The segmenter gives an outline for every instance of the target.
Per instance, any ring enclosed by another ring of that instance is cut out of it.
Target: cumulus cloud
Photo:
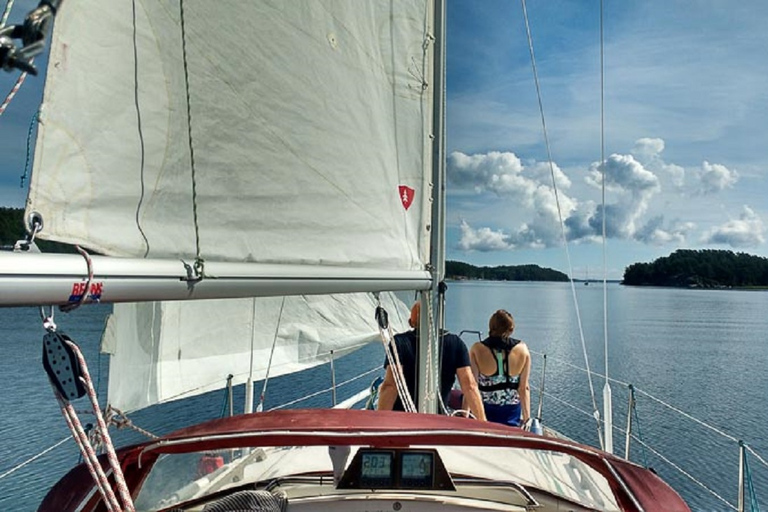
[[[682,245],[692,238],[699,238],[702,243],[725,244],[735,247],[753,247],[764,243],[766,230],[761,218],[746,206],[739,219],[729,221],[708,231],[703,235],[695,234],[696,224],[680,218],[668,219],[663,215],[650,211],[664,189],[670,189],[670,183],[681,185],[686,175],[682,167],[665,162],[661,156],[665,148],[664,140],[657,138],[637,139],[630,154],[611,154],[604,165],[597,161],[589,166],[580,185],[601,188],[603,179],[611,202],[605,205],[590,200],[580,201],[570,194],[575,184],[558,166],[542,162],[523,162],[512,152],[493,152],[469,155],[456,151],[449,156],[447,164],[448,183],[452,188],[477,193],[479,203],[487,202],[489,193],[511,201],[506,205],[514,205],[514,218],[505,225],[497,215],[492,224],[476,220],[471,224],[462,220],[460,228],[461,236],[458,246],[461,250],[492,251],[560,246],[562,241],[561,215],[566,237],[572,243],[598,242],[602,236],[605,217],[605,235],[610,239],[632,240],[649,245]],[[735,186],[739,178],[737,173],[722,165],[705,161],[700,169],[686,173],[693,189],[700,193],[690,196],[690,200]],[[667,200],[664,204],[679,216],[685,213]],[[553,172],[557,186],[557,196],[552,185]]]
[[[558,202],[563,216],[568,217],[577,207],[578,202],[564,193],[572,185],[571,181],[558,166],[536,161],[525,166],[514,153],[491,152],[487,154],[467,155],[456,151],[449,156],[447,163],[447,174],[449,183],[456,188],[471,190],[478,194],[489,193],[512,199],[521,211],[527,212],[528,220],[505,234],[490,228],[475,229],[462,222],[462,236],[459,248],[477,250],[497,250],[515,247],[546,247],[560,244],[560,215],[558,211]],[[558,191],[557,198],[551,185],[553,173]]]
[[[739,177],[736,171],[729,170],[726,166],[719,164],[714,164],[704,161],[701,168],[696,174],[699,181],[699,185],[698,192],[703,195],[719,192],[727,188],[731,188],[737,182]]]
[[[678,165],[665,162],[661,155],[665,148],[665,140],[658,138],[643,138],[636,140],[631,153],[645,168],[657,173],[663,173],[669,176],[671,182],[675,188],[681,190],[684,185],[685,177],[685,169]]]
[[[514,196],[525,198],[534,193],[539,186],[551,186],[551,173],[549,163],[534,162],[526,167],[515,154],[510,152],[490,152],[486,154],[467,155],[460,152],[454,152],[447,158],[447,176],[449,184],[466,189],[471,189],[478,193],[486,191],[505,196]],[[570,180],[557,165],[552,165],[558,189],[568,189],[571,185]]]
[[[461,230],[461,237],[459,243],[459,248],[463,250],[470,250],[484,252],[512,249],[515,246],[509,241],[509,237],[500,231],[495,231],[486,227],[485,228],[473,229],[466,221],[462,220],[460,228]]]
[[[525,214],[525,220],[504,230],[498,228],[470,226],[466,221],[462,221],[459,248],[466,250],[490,251],[517,248],[535,248],[559,246],[562,242],[561,214],[568,240],[575,243],[598,241],[602,235],[604,212],[606,221],[605,230],[607,238],[635,239],[649,243],[659,243],[683,240],[690,230],[689,226],[681,224],[665,226],[663,217],[653,219],[639,227],[652,199],[661,189],[659,178],[631,155],[612,154],[607,160],[605,166],[606,188],[619,197],[614,203],[603,206],[590,201],[579,202],[563,192],[572,186],[571,181],[558,167],[539,162],[525,165],[512,153],[494,153],[471,155],[455,152],[448,158],[448,180],[453,186],[481,194],[488,193],[514,198],[516,204]],[[603,179],[602,166],[598,163],[592,163],[585,179],[590,186],[600,187]],[[663,141],[649,141],[646,145],[648,154],[657,154],[663,147]],[[558,186],[557,198],[550,184],[553,168]]]
[[[631,155],[612,154],[606,161],[605,168],[606,189],[618,192],[627,191],[634,195],[641,196],[657,192],[660,188],[659,180],[656,175],[647,169]],[[596,187],[601,187],[603,177],[601,163],[592,163],[586,182]]]
[[[701,241],[704,243],[729,245],[734,248],[755,247],[765,242],[765,226],[762,220],[752,209],[745,205],[739,219],[735,220],[731,220],[705,233]]]
[[[639,241],[645,243],[659,246],[671,243],[681,244],[684,243],[687,237],[695,228],[695,224],[691,222],[683,222],[677,221],[664,228],[664,215],[657,215],[651,219],[635,233],[634,238]]]

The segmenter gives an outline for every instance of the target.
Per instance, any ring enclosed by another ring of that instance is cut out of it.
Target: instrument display
[[[394,480],[394,463],[394,451],[372,451],[370,452],[365,452],[361,454],[361,462],[360,483],[361,487],[370,487],[372,488],[385,487]]]
[[[400,485],[405,488],[428,488],[432,486],[434,473],[433,469],[434,465],[434,454],[431,452],[415,452],[411,453],[405,452],[401,455]]]
[[[437,451],[433,449],[420,449],[398,448],[389,449],[369,448],[363,448],[359,449],[342,476],[338,484],[338,489],[399,489],[422,490],[456,490],[450,476],[441,460]]]

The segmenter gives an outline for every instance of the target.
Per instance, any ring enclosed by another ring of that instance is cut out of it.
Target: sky
[[[714,0],[604,0],[604,128],[605,166],[601,166],[600,0],[530,0],[526,3],[549,143],[547,152],[521,2],[512,0],[447,0],[447,258],[482,266],[536,264],[570,273],[576,278],[620,278],[628,265],[665,256],[677,249],[723,249],[767,256],[768,184],[768,3],[761,0],[726,1]],[[0,120],[0,206],[23,207],[27,189],[19,186],[25,168],[28,133],[42,94],[42,77],[29,77]],[[17,22],[36,1],[17,0],[9,22]],[[10,90],[19,74],[1,73],[0,95]],[[603,167],[605,171],[605,208],[603,204]],[[606,239],[601,238],[605,210]],[[44,57],[37,64],[44,71]]]

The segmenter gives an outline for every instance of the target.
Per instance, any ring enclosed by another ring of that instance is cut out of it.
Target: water
[[[765,459],[768,454],[768,413],[764,391],[768,388],[768,315],[768,292],[755,292],[632,288],[608,285],[609,376],[619,382],[612,383],[615,427],[626,428],[627,383],[701,420],[736,439],[743,439]],[[486,332],[489,315],[501,307],[513,313],[517,324],[516,336],[526,341],[533,352],[533,410],[538,406],[543,353],[548,354],[543,405],[543,423],[587,444],[598,445],[595,421],[588,414],[591,403],[577,316],[570,286],[562,283],[520,283],[460,282],[449,284],[446,324],[450,331],[475,330]],[[42,331],[37,308],[0,309],[3,355],[0,359],[0,385],[4,389],[0,414],[0,475],[69,435],[40,364]],[[731,503],[736,503],[738,468],[737,443],[660,405],[657,401],[638,392],[636,432],[649,447],[631,443],[632,460],[649,465],[687,500],[694,511],[730,510],[729,506],[685,477],[652,450],[679,466]],[[0,511],[34,511],[46,491],[78,461],[77,449],[71,440],[0,481]],[[221,415],[224,396],[222,390],[180,403],[167,404],[133,414],[134,423],[158,434]],[[98,354],[98,344],[108,306],[94,306],[55,316],[60,329],[74,337],[86,354],[101,397],[106,395],[108,359]],[[576,290],[590,368],[601,374],[605,372],[602,286],[579,286]],[[271,379],[265,408],[273,407],[330,385],[330,371],[326,365],[295,375]],[[337,379],[339,383],[383,362],[381,346],[372,346],[336,363]],[[755,458],[749,459],[759,496],[768,504],[768,470]],[[117,445],[144,440],[130,431],[112,431]],[[323,408],[332,404],[329,392],[300,405]],[[614,441],[616,453],[624,454],[624,437],[617,429]],[[600,405],[604,379],[593,377],[593,385]],[[340,401],[360,389],[354,386],[346,386],[338,392]],[[236,410],[242,410],[242,386],[235,393]],[[464,334],[465,341],[473,341],[473,334]],[[368,384],[369,376],[355,384]],[[75,407],[86,408],[80,400]]]

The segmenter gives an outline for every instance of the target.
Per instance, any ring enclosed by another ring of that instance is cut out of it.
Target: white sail
[[[332,266],[423,271],[428,261],[432,114],[430,11],[427,0],[400,0],[396,2],[326,1],[187,1],[183,3],[184,34],[178,1],[166,0],[134,3],[115,0],[82,0],[62,8],[56,19],[27,211],[41,212],[45,223],[40,237],[84,246],[104,255],[179,259],[200,256],[206,260]]]
[[[379,332],[373,314],[377,303],[370,294],[342,294],[327,296],[306,296],[182,302],[159,302],[115,305],[103,338],[102,350],[111,354],[108,402],[125,413],[155,404],[193,396],[224,387],[231,373],[233,385],[243,384],[250,376],[254,381],[286,374],[329,362],[331,350],[335,358],[347,355],[365,344],[379,339]],[[395,329],[405,329],[409,310],[392,294],[383,294],[382,300]]]
[[[81,0],[59,11],[52,40],[27,211],[40,213],[45,224],[39,237],[82,246],[109,257],[144,258],[156,269],[163,259],[183,273],[181,261],[206,260],[206,279],[199,283],[186,282],[173,275],[158,277],[177,289],[159,296],[165,299],[206,298],[205,291],[227,277],[229,285],[206,296],[270,295],[274,298],[116,304],[103,343],[111,355],[109,402],[125,411],[221,388],[231,373],[235,384],[264,377],[277,328],[277,339],[270,375],[279,375],[328,361],[328,350],[344,351],[377,337],[372,299],[366,295],[296,296],[301,293],[328,293],[316,285],[295,287],[295,282],[335,281],[334,293],[372,290],[357,279],[388,281],[380,289],[404,289],[395,279],[429,284],[432,178],[433,70],[432,5],[428,0],[399,0],[395,2],[327,1],[155,1]],[[130,273],[110,273],[101,298],[108,301],[123,277],[141,279],[149,275],[134,265]],[[257,264],[256,271],[220,273],[221,264]],[[65,294],[74,280],[57,266],[51,269]],[[238,284],[254,277],[274,279],[259,289],[241,289]],[[94,258],[95,280],[104,259]],[[131,291],[119,295],[116,301],[130,301]],[[286,294],[280,325],[276,320]],[[160,293],[153,283],[149,293]]]

